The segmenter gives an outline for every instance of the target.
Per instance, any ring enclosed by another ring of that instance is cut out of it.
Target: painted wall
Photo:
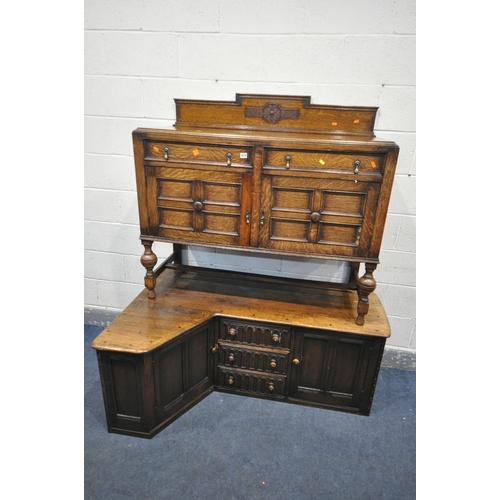
[[[380,258],[381,262],[375,274],[378,285],[376,292],[387,310],[393,333],[387,344],[414,353],[416,349],[415,313],[416,259],[415,224],[416,211],[415,118],[416,77],[415,0],[255,0],[251,2],[238,0],[105,0],[85,0],[85,307],[87,311],[116,314],[125,308],[143,288],[144,269],[139,261],[143,248],[140,243],[131,133],[137,127],[169,127],[175,120],[174,98],[234,100],[236,93],[252,93],[309,95],[315,104],[379,106],[375,128],[376,137],[396,141],[401,149]],[[155,243],[154,250],[160,259],[170,254],[171,245]],[[310,273],[310,266],[295,267],[295,272]]]

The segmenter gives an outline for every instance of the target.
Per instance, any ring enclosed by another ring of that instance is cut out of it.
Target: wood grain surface
[[[309,328],[388,338],[390,334],[390,326],[384,309],[375,293],[370,294],[370,312],[365,317],[365,324],[361,326],[356,325],[358,296],[355,291],[326,290],[300,286],[258,282],[247,277],[221,275],[217,276],[193,272],[188,273],[167,269],[158,278],[156,288],[156,300],[149,300],[145,289],[93,342],[92,347],[97,350],[137,353],[146,353],[177,339],[197,326],[209,321],[215,316],[225,316],[244,320],[257,321]]]

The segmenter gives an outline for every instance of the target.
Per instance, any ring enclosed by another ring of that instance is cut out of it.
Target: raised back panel
[[[194,127],[264,129],[287,130],[293,130],[299,132],[315,132],[358,136],[372,138],[377,107],[357,107],[322,105],[312,104],[310,96],[291,96],[247,94],[236,94],[235,102],[175,99],[177,118],[175,128]]]

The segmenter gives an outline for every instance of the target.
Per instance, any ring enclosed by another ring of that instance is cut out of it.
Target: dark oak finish
[[[177,122],[172,130],[138,129],[133,132],[134,151],[142,242],[146,250],[141,261],[146,269],[145,285],[151,298],[155,298],[155,256],[150,244],[155,241],[226,248],[271,254],[303,256],[349,261],[355,267],[362,262],[370,266],[370,272],[359,280],[360,307],[355,322],[362,326],[369,307],[369,296],[377,286],[372,272],[377,265],[399,148],[395,143],[374,139],[373,128],[377,108],[312,105],[308,96],[237,95],[235,102],[176,100]]]
[[[157,421],[169,423],[183,413],[201,398],[212,391],[214,374],[214,358],[211,352],[215,340],[213,321],[201,327],[196,328],[186,336],[155,351],[153,355],[155,386],[155,398]]]
[[[92,347],[97,351],[109,432],[150,438],[214,390],[369,415],[384,346],[391,330],[385,313],[376,294],[372,295],[371,310],[363,327],[355,324],[358,296],[355,291],[341,291],[263,282],[247,277],[223,274],[213,275],[167,269],[157,277],[156,300],[149,300],[147,288],[93,341]]]
[[[328,335],[318,330],[298,330],[296,334],[293,357],[297,367],[293,372],[289,391],[291,399],[330,407],[356,410],[363,414],[369,413],[370,401],[364,393],[366,389],[367,370],[372,369],[374,362],[370,363],[370,356],[374,360],[383,355],[383,343],[377,341],[370,337],[354,337],[338,333]],[[372,383],[374,388],[373,372],[368,378]]]

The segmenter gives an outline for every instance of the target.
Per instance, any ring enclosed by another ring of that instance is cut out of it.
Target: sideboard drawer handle
[[[287,154],[284,158],[285,162],[285,168],[288,170],[290,167],[290,163],[292,159],[292,157],[291,156]]]
[[[274,369],[277,367],[277,362],[276,358],[271,358],[270,362],[270,366],[273,370]]]
[[[275,390],[275,386],[274,381],[273,383],[272,381],[268,383],[268,391],[270,392],[274,392]]]
[[[229,328],[229,334],[230,336],[235,337],[236,335],[236,329],[234,327],[230,327],[232,328]]]
[[[227,381],[228,385],[232,386],[234,383],[234,377],[231,375],[229,375]]]
[[[234,352],[230,352],[228,356],[228,361],[232,363],[232,361],[233,363],[235,359],[235,355]]]
[[[279,335],[276,333],[274,333],[271,338],[273,342],[278,343],[280,339]]]
[[[169,159],[169,155],[168,157],[170,151],[168,147],[165,147],[164,150],[164,159],[167,160]]]
[[[203,203],[199,201],[197,201],[193,204],[195,211],[199,212],[203,210]]]
[[[358,159],[356,159],[353,163],[354,170],[354,174],[356,174],[356,176],[359,172],[359,168],[361,165],[361,161]]]
[[[227,166],[231,166],[231,162],[232,156],[233,156],[231,152],[229,152],[226,154],[227,162]]]

